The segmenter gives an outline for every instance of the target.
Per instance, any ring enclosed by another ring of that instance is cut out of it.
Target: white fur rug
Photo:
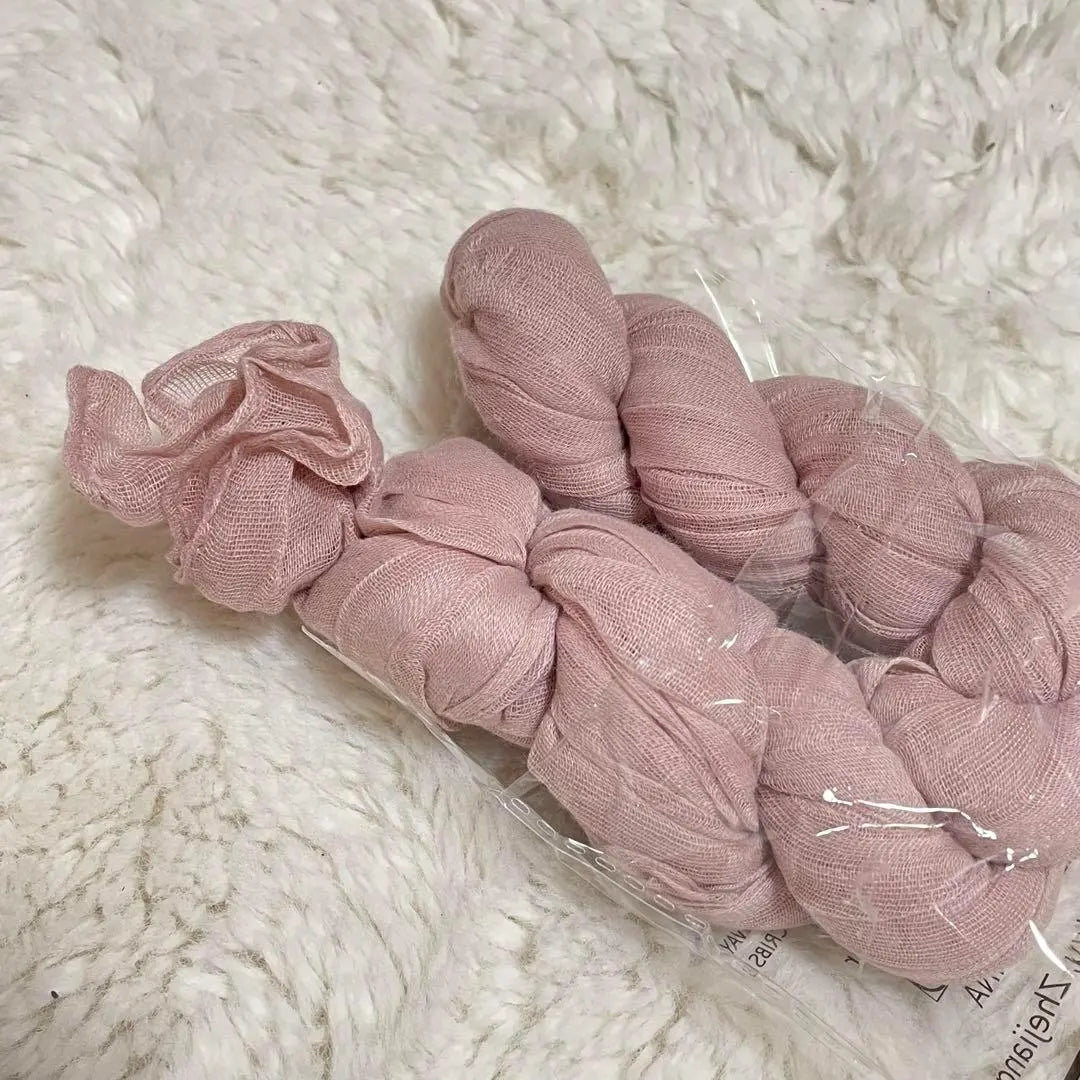
[[[5,0],[0,7],[0,583],[5,611],[0,659],[0,1077],[27,1080],[454,1077],[749,1077],[812,1074],[777,1028],[762,1035],[709,973],[578,882],[474,790],[433,740],[300,635],[293,621],[242,617],[218,610],[170,582],[163,535],[117,526],[69,494],[58,467],[65,368],[86,361],[136,378],[169,355],[236,321],[277,316],[322,322],[339,336],[350,384],[366,398],[392,451],[465,427],[435,296],[446,251],[475,216],[512,203],[562,211],[584,228],[619,287],[664,289],[701,302],[695,270],[731,272],[854,360],[872,359],[948,393],[1020,449],[1080,464],[1080,104],[1076,99],[1080,5],[1064,0],[142,0]]]

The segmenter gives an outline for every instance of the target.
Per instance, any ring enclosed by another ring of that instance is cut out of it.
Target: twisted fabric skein
[[[993,834],[982,837],[957,813],[937,819],[972,851],[992,860],[1050,865],[1069,857],[1080,828],[1080,581],[1080,488],[1053,467],[960,461],[946,443],[899,403],[840,381],[803,376],[750,383],[729,340],[708,318],[682,303],[652,295],[614,296],[580,233],[562,219],[542,212],[511,210],[485,217],[463,235],[448,258],[442,294],[466,391],[488,427],[556,505],[596,509],[659,529],[710,569],[774,603],[804,589],[834,615],[842,633],[885,659],[864,661],[856,668],[883,736],[931,806],[964,809]],[[857,775],[859,765],[838,746],[832,763],[837,774]]]
[[[1064,583],[1080,574],[1078,489],[1054,470],[963,464],[921,420],[888,397],[869,402],[865,389],[832,379],[789,376],[751,384],[727,337],[706,316],[678,301],[654,295],[614,295],[579,231],[559,217],[538,211],[508,210],[481,219],[460,238],[448,258],[442,292],[465,390],[488,428],[556,506],[591,509],[654,525],[716,573],[766,595],[809,587],[861,643],[891,655],[908,652],[931,632],[951,603],[976,580],[986,590],[1002,544],[984,543],[988,531],[1006,532],[1010,549],[1021,539],[1041,568],[1039,607],[1062,625]],[[1003,573],[1006,602],[1022,601],[1030,580],[1017,581]]]
[[[79,366],[69,374],[70,422],[63,455],[74,486],[95,504],[132,525],[168,524],[177,578],[232,609],[278,612],[288,605],[342,653],[451,729],[473,724],[529,749],[529,766],[599,845],[678,903],[725,926],[775,928],[815,921],[852,953],[923,983],[997,970],[1024,951],[1055,902],[1063,862],[1077,853],[1074,802],[1052,802],[1063,763],[1074,761],[1075,708],[1029,697],[983,718],[983,735],[968,704],[923,660],[876,661],[855,672],[806,637],[778,629],[770,607],[704,568],[656,532],[590,509],[549,510],[535,481],[478,443],[458,438],[386,461],[367,410],[341,385],[335,342],[319,327],[277,321],[238,327],[168,361],[143,381],[143,405],[119,376]],[[968,776],[974,797],[953,808],[927,796],[933,771],[947,777]],[[993,498],[1002,515],[1029,496],[1000,479]],[[1024,775],[989,792],[984,772],[1003,778],[1003,761]],[[1065,501],[1071,495],[1045,473],[1041,499]],[[910,759],[909,748],[928,743],[938,760]],[[947,701],[947,736],[933,694]]]

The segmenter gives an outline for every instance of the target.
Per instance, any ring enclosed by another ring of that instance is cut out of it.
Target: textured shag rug
[[[814,1075],[779,1027],[736,1005],[712,972],[591,891],[473,788],[429,735],[297,632],[296,622],[229,615],[170,582],[161,532],[125,530],[69,493],[59,468],[66,368],[84,361],[137,378],[173,353],[236,321],[282,316],[323,323],[340,338],[347,381],[369,404],[393,452],[467,429],[436,297],[445,252],[474,217],[512,203],[560,211],[584,229],[619,289],[653,288],[703,302],[696,271],[730,273],[779,311],[807,322],[836,353],[943,391],[1017,449],[1080,464],[1080,6],[1067,0],[246,0],[5,0],[0,6],[0,840],[0,1077],[28,1080],[454,1077],[742,1077]]]

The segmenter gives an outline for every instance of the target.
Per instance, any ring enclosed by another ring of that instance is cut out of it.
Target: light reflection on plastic
[[[756,320],[763,333],[765,353],[767,362],[771,376],[775,378],[779,376],[780,372],[769,335],[764,333],[764,324],[756,301],[752,296],[749,301]]]
[[[979,722],[984,722],[993,711],[996,703],[996,697],[991,684],[991,673],[987,671],[984,677],[982,700]]]
[[[944,823],[907,823],[897,822],[881,823],[861,822],[853,825],[847,824],[827,828],[816,833],[816,837],[821,837],[855,828],[860,829],[924,829],[928,830],[944,828]]]
[[[1029,920],[1029,927],[1034,938],[1040,949],[1053,964],[1072,979],[1073,975],[1065,965],[1054,952],[1034,921]]]
[[[706,292],[713,306],[722,328],[738,358],[749,382],[754,382],[754,374],[736,337],[726,317],[722,306],[703,275],[700,271],[695,271],[696,275]]]
[[[862,805],[872,808],[919,814],[937,813],[954,814],[961,816],[968,822],[979,837],[993,840],[997,839],[997,835],[994,831],[980,826],[965,812],[957,808],[943,807],[915,807],[857,799],[853,800],[846,800],[836,794],[835,790],[830,788],[825,790],[822,795],[822,800],[828,803],[850,806]]]
[[[1037,848],[1030,851],[1030,852],[1014,862],[1014,850],[1007,847],[1006,852],[1008,863],[1005,868],[1006,872],[1011,871],[1024,862],[1036,858],[1039,853]]]
[[[951,919],[943,912],[939,906],[935,903],[933,906],[934,911],[955,931],[959,934],[959,929]]]

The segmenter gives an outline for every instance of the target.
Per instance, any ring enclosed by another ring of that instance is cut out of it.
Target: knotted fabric
[[[981,778],[988,761],[1002,780],[1002,763],[977,736],[963,697],[923,658],[871,661],[854,671],[810,639],[779,628],[769,606],[708,570],[657,532],[592,509],[549,509],[536,481],[478,443],[460,438],[383,462],[368,413],[341,385],[333,341],[318,327],[274,322],[237,328],[163,365],[143,383],[145,409],[118,377],[77,367],[68,378],[72,414],[64,455],[74,485],[94,502],[132,524],[167,523],[176,573],[211,599],[238,609],[276,611],[290,598],[303,621],[358,665],[450,729],[473,724],[528,749],[529,766],[599,845],[670,898],[718,924],[750,929],[816,922],[851,952],[924,983],[998,970],[1025,950],[1053,906],[1063,862],[1077,853],[1074,803],[1052,802],[1062,762],[1075,760],[1075,716],[1051,701],[1054,665],[1044,664],[1045,695],[982,718],[995,745],[1017,753],[1041,716],[1036,761],[1015,761],[1035,799],[1016,801],[1009,783],[990,790]],[[1001,514],[1019,513],[1016,492],[1002,480],[972,483]],[[968,801],[943,804],[933,788],[942,777],[972,784]],[[1070,493],[1047,473],[1043,499],[1067,502]],[[972,599],[990,629],[996,612]],[[940,760],[909,754],[925,742]],[[1001,533],[1001,561],[1017,556]],[[1047,523],[1045,544],[1061,539]]]

